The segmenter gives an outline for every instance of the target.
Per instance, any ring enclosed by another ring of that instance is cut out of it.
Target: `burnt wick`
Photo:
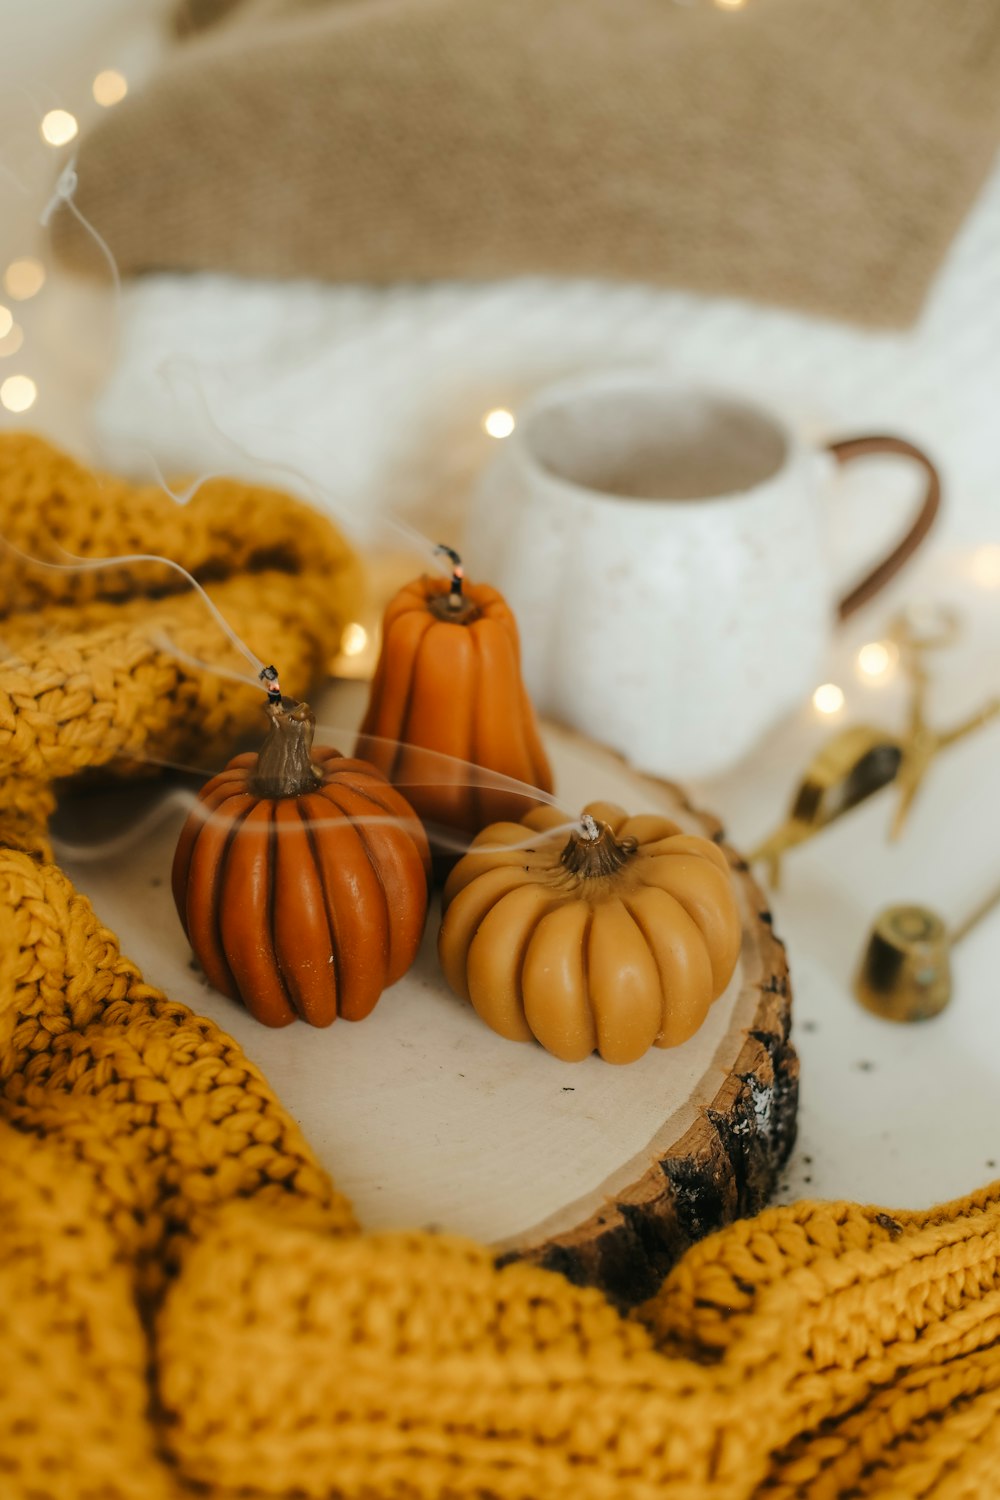
[[[264,685],[269,703],[277,706],[281,706],[283,695],[278,679],[278,673],[274,664],[263,667],[259,673],[259,678]]]
[[[447,603],[450,609],[457,610],[463,606],[463,583],[465,575],[460,555],[452,548],[445,544],[438,544],[435,548],[435,554],[445,554],[452,563],[452,573]]]

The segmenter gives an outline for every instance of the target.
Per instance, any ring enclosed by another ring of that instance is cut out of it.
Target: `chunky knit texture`
[[[204,616],[173,593],[137,605],[134,579],[113,603],[84,579],[33,579],[35,619],[6,616],[19,655],[0,666],[0,1249],[0,1495],[6,1500],[434,1499],[609,1500],[877,1497],[971,1500],[1000,1493],[1000,1185],[923,1215],[809,1202],[740,1222],[690,1251],[651,1302],[625,1320],[597,1293],[525,1264],[496,1269],[488,1250],[448,1235],[363,1233],[256,1068],[217,1027],[151,989],[45,851],[51,780],[153,747],[175,753],[198,739],[192,716],[200,706],[207,737],[220,746],[241,725],[243,700],[162,650],[149,635],[154,620],[188,632],[190,655],[213,656]],[[290,685],[320,663],[336,622],[329,590],[312,587],[312,569],[347,567],[328,530],[280,498],[214,485],[197,512],[151,509],[141,526],[129,492],[108,485],[102,497],[147,550],[195,551],[195,533],[214,558],[212,591],[233,623],[280,660]],[[45,532],[48,498],[88,478],[39,442],[0,442],[0,513],[28,551]],[[283,536],[284,562],[243,584],[248,511],[267,536]],[[81,535],[68,502],[58,536],[66,550],[90,550],[105,512],[95,510]]]
[[[328,521],[286,496],[238,481],[207,480],[182,507],[158,486],[139,487],[87,470],[31,434],[0,436],[0,756],[4,773],[0,799],[8,842],[26,850],[48,851],[45,826],[52,804],[48,783],[98,768],[137,769],[159,762],[216,766],[229,755],[237,734],[261,723],[261,689],[252,685],[253,671],[187,579],[161,561],[74,569],[75,560],[145,555],[168,557],[201,582],[235,634],[267,661],[278,662],[286,691],[303,693],[328,665],[359,596],[360,576],[355,557]]]
[[[1000,19],[991,0],[752,0],[737,17],[706,0],[383,0],[380,4],[316,0],[177,0],[175,11],[195,33],[144,86],[94,123],[79,147],[79,207],[105,238],[122,272],[203,269],[267,278],[308,277],[368,285],[545,274],[639,280],[802,308],[824,316],[884,325],[910,321],[1000,142]],[[63,211],[52,223],[57,249],[106,278],[106,267],[78,219]],[[447,342],[434,334],[432,361],[449,356]],[[229,16],[198,35],[223,9]]]

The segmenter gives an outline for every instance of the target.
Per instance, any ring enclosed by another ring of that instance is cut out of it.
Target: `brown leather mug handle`
[[[906,440],[890,436],[872,435],[842,440],[828,444],[828,450],[841,466],[855,459],[871,455],[889,454],[913,459],[923,467],[928,478],[922,505],[910,529],[893,551],[841,600],[838,606],[839,619],[844,619],[869,600],[889,582],[917,549],[931,528],[940,506],[941,492],[940,478],[936,467],[924,452]]]

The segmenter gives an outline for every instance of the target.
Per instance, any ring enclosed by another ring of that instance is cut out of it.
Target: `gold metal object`
[[[896,779],[900,790],[900,796],[890,829],[890,837],[895,840],[902,832],[918,792],[938,755],[945,749],[966,737],[1000,714],[1000,698],[992,698],[966,719],[949,729],[941,731],[933,729],[927,721],[926,706],[930,677],[924,656],[927,652],[951,645],[957,640],[960,626],[957,615],[953,611],[941,609],[929,614],[911,610],[897,617],[889,631],[899,649],[901,666],[910,679],[911,687],[907,726],[902,738],[903,754]]]
[[[1000,905],[999,886],[949,933],[942,919],[930,909],[916,905],[895,905],[880,912],[870,933],[854,983],[854,994],[865,1008],[886,1019],[903,1022],[922,1021],[940,1013],[952,998],[951,954],[955,946],[990,912]]]
[[[893,906],[880,913],[870,934],[854,986],[856,996],[865,1008],[886,1019],[903,1022],[927,1019],[937,1014],[947,1005],[952,993],[949,938],[944,924],[933,911],[919,906]]]
[[[751,863],[765,862],[769,880],[774,888],[780,887],[782,858],[790,849],[809,840],[838,817],[892,781],[897,774],[903,754],[901,745],[884,731],[865,725],[855,725],[840,731],[825,744],[806,768],[786,819],[749,857]]]
[[[889,632],[899,651],[901,668],[910,682],[906,727],[899,737],[867,725],[852,726],[834,735],[807,766],[785,821],[749,855],[751,863],[765,862],[769,881],[776,889],[780,884],[782,858],[790,849],[807,841],[841,815],[894,780],[900,793],[889,834],[895,840],[903,829],[917,795],[938,754],[1000,715],[1000,696],[988,700],[975,713],[951,728],[939,732],[928,723],[926,709],[930,680],[925,654],[955,644],[960,632],[959,616],[947,608],[934,608],[906,610],[893,621]]]

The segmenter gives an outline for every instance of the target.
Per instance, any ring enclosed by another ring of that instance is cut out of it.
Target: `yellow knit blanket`
[[[753,1496],[981,1497],[1000,1494],[1000,1186],[926,1214],[890,1213],[844,1204],[804,1203],[739,1223],[693,1249],[636,1317],[623,1320],[599,1294],[527,1265],[494,1266],[488,1250],[448,1235],[363,1233],[261,1075],[221,1030],[150,988],[46,852],[51,781],[131,754],[182,760],[192,745],[219,754],[260,700],[180,660],[162,644],[165,631],[194,658],[220,659],[217,627],[165,574],[151,590],[140,568],[102,574],[34,573],[0,554],[5,660],[0,666],[0,1380],[1,1500],[219,1500],[223,1497],[510,1500],[725,1500]],[[233,483],[208,485],[188,507],[92,477],[33,438],[0,439],[0,531],[34,555],[49,536],[70,553],[164,551],[204,577],[233,626],[300,691],[334,644],[350,585],[350,557],[326,524],[286,499]]]

